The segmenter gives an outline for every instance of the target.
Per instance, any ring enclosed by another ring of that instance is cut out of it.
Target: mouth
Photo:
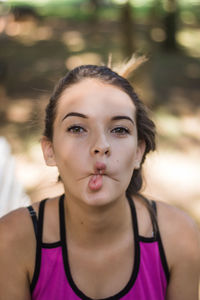
[[[104,171],[103,170],[100,170],[94,174],[98,175],[106,175]]]
[[[84,179],[89,178],[90,181],[92,177],[93,178],[100,178],[102,179],[106,177],[107,178],[109,178],[115,181],[119,182],[121,180],[118,180],[112,172],[108,170],[108,169],[105,163],[101,162],[97,162],[94,164],[94,168],[92,169],[83,176],[78,179],[79,181]]]
[[[106,164],[102,162],[99,162],[97,161],[94,166],[94,174],[97,175],[104,175],[107,168]]]
[[[95,174],[91,176],[89,180],[88,185],[89,189],[93,191],[97,191],[100,190],[103,185],[103,176],[99,174]]]
[[[80,181],[84,179],[89,178],[96,176],[102,177],[102,178],[104,177],[109,178],[117,182],[119,182],[119,180],[111,175],[112,174],[108,174],[102,171],[101,172],[89,173],[86,175],[78,179],[78,181]]]
[[[112,176],[113,175],[109,173],[109,174],[102,171],[104,170],[101,170],[101,171],[93,173],[90,174],[89,177],[98,176],[99,177],[103,177],[101,178],[105,177],[109,178],[115,181],[119,182],[120,181],[116,178]]]

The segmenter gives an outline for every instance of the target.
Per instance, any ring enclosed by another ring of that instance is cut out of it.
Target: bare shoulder
[[[157,202],[158,222],[161,235],[168,259],[169,266],[173,266],[175,264],[179,261],[188,260],[200,266],[200,234],[198,226],[190,216],[179,208],[172,206],[163,202]]]
[[[5,247],[7,250],[11,247],[14,247],[15,249],[20,248],[26,247],[26,243],[25,242],[30,239],[31,236],[32,238],[32,232],[33,230],[30,217],[27,209],[25,208],[19,208],[0,218],[0,232],[1,240],[0,247],[2,251]]]
[[[0,235],[1,239],[0,248],[0,288],[2,295],[2,299],[30,299],[30,290],[29,286],[30,278],[30,272],[33,268],[34,264],[35,250],[36,242],[34,236],[34,232],[32,222],[27,209],[25,208],[20,208],[0,218]]]

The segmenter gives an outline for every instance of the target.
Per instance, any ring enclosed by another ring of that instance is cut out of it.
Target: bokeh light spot
[[[157,28],[159,27],[155,28],[152,29],[150,34],[153,41],[154,40],[156,42],[162,42],[166,39],[166,35],[164,30],[161,28]]]
[[[101,56],[98,54],[90,52],[79,55],[74,55],[67,59],[65,65],[66,63],[66,67],[71,70],[73,68],[83,64],[96,64],[98,65],[101,61]]]

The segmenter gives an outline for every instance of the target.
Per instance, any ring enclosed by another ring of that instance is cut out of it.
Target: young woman
[[[22,208],[12,212],[0,220],[0,300],[63,300],[93,299],[156,300],[198,300],[199,254],[199,233],[193,221],[181,211],[164,203],[146,200],[139,192],[142,186],[141,169],[147,153],[155,149],[155,128],[140,100],[127,80],[106,67],[86,65],[74,69],[61,80],[55,90],[46,109],[45,131],[41,143],[45,160],[48,166],[57,166],[64,186],[65,194],[57,198],[44,200],[28,208]]]

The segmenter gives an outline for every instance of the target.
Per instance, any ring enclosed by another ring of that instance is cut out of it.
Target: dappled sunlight
[[[158,151],[149,155],[145,163],[144,173],[146,180],[146,184],[144,192],[152,197],[178,206],[188,211],[200,224],[200,187],[199,183],[200,173],[200,152],[199,148],[200,142],[200,114],[197,113],[179,117],[166,114],[161,114],[156,116],[156,122],[159,136],[158,141]],[[162,135],[167,142],[162,140],[161,137]]]
[[[53,197],[63,192],[63,187],[61,183],[57,183],[58,176],[58,172],[56,167],[50,167],[46,166],[43,157],[41,147],[39,143],[33,144],[28,154],[29,155],[25,155],[21,154],[16,155],[17,165],[17,171],[16,169],[17,176],[20,182],[22,182],[25,189],[29,194],[33,202],[38,201],[49,196]]]
[[[6,27],[6,18],[4,17],[0,17],[0,35],[3,31],[4,33],[4,31]]]
[[[179,135],[181,131],[181,126],[179,120],[174,116],[167,114],[160,113],[155,116],[157,127],[157,131],[158,129],[159,134],[166,135],[164,136],[169,135],[175,137],[179,136]]]
[[[84,39],[81,33],[77,31],[67,31],[69,32],[64,32],[61,39],[65,44],[70,51],[79,51],[83,50],[86,46]]]
[[[189,11],[183,11],[180,13],[180,17],[183,23],[190,25],[192,25],[196,24],[197,20],[195,14],[193,12]]]
[[[32,111],[33,107],[32,102],[28,101],[25,99],[11,105],[8,105],[6,112],[6,116],[8,121],[10,122],[23,123],[29,121]]]
[[[167,140],[170,146],[176,150],[177,147],[182,150],[183,153],[188,153],[192,154],[197,152],[199,157],[200,134],[199,127],[200,129],[200,112],[197,111],[193,114],[188,114],[177,117],[166,113],[158,113],[155,115],[155,119],[159,136]]]
[[[184,154],[180,152],[172,152],[161,150],[160,149],[157,153],[150,155],[145,164],[145,176],[147,184],[144,192],[159,200],[173,204],[174,203],[188,211],[200,222],[200,187],[199,183],[200,165],[200,159],[199,155],[190,154]]]
[[[19,23],[14,21],[13,21],[8,24],[7,25],[5,28],[5,30],[6,34],[12,37],[18,35],[21,31],[21,27]]]
[[[200,140],[200,129],[199,131],[200,125],[200,111],[199,114],[196,111],[193,115],[189,115],[183,116],[178,117],[164,113],[158,114],[155,116],[158,130],[160,134],[168,135],[173,136],[177,136],[186,133],[191,135],[194,136]]]
[[[177,40],[181,46],[185,47],[190,55],[193,57],[200,57],[200,29],[198,28],[194,29],[194,28],[192,29],[188,29],[180,30],[177,34]]]
[[[8,17],[0,17],[0,33],[6,32],[5,33],[5,34],[18,40],[22,43],[26,45],[32,45],[38,41],[43,40],[50,40],[53,36],[53,31],[51,27],[49,26],[45,26],[41,24],[39,24],[36,20],[32,19],[21,20],[19,21],[15,20],[13,16],[9,15]]]
[[[65,63],[67,68],[70,69],[72,69],[77,66],[84,64],[97,64],[97,65],[101,63],[101,56],[98,54],[91,52],[87,52],[79,55],[73,55],[68,58]]]
[[[163,8],[166,12],[171,13],[175,12],[176,10],[177,5],[176,1],[163,1]]]
[[[199,139],[199,143],[200,141],[200,112],[199,115],[196,117],[193,115],[182,117],[180,120],[181,125],[182,129],[183,132],[191,136]]]
[[[158,42],[162,42],[166,39],[166,35],[165,31],[162,28],[158,27],[154,27],[156,28],[152,28],[150,32],[150,35],[153,41]]]
[[[38,26],[37,35],[38,40],[50,40],[53,36],[53,31],[51,27],[49,26],[40,26],[39,28]]]
[[[7,20],[5,28],[5,33],[10,36],[23,35],[29,35],[33,29],[34,30],[37,26],[37,24],[34,20],[30,19],[22,21],[18,21],[11,15],[10,14],[7,18]]]

